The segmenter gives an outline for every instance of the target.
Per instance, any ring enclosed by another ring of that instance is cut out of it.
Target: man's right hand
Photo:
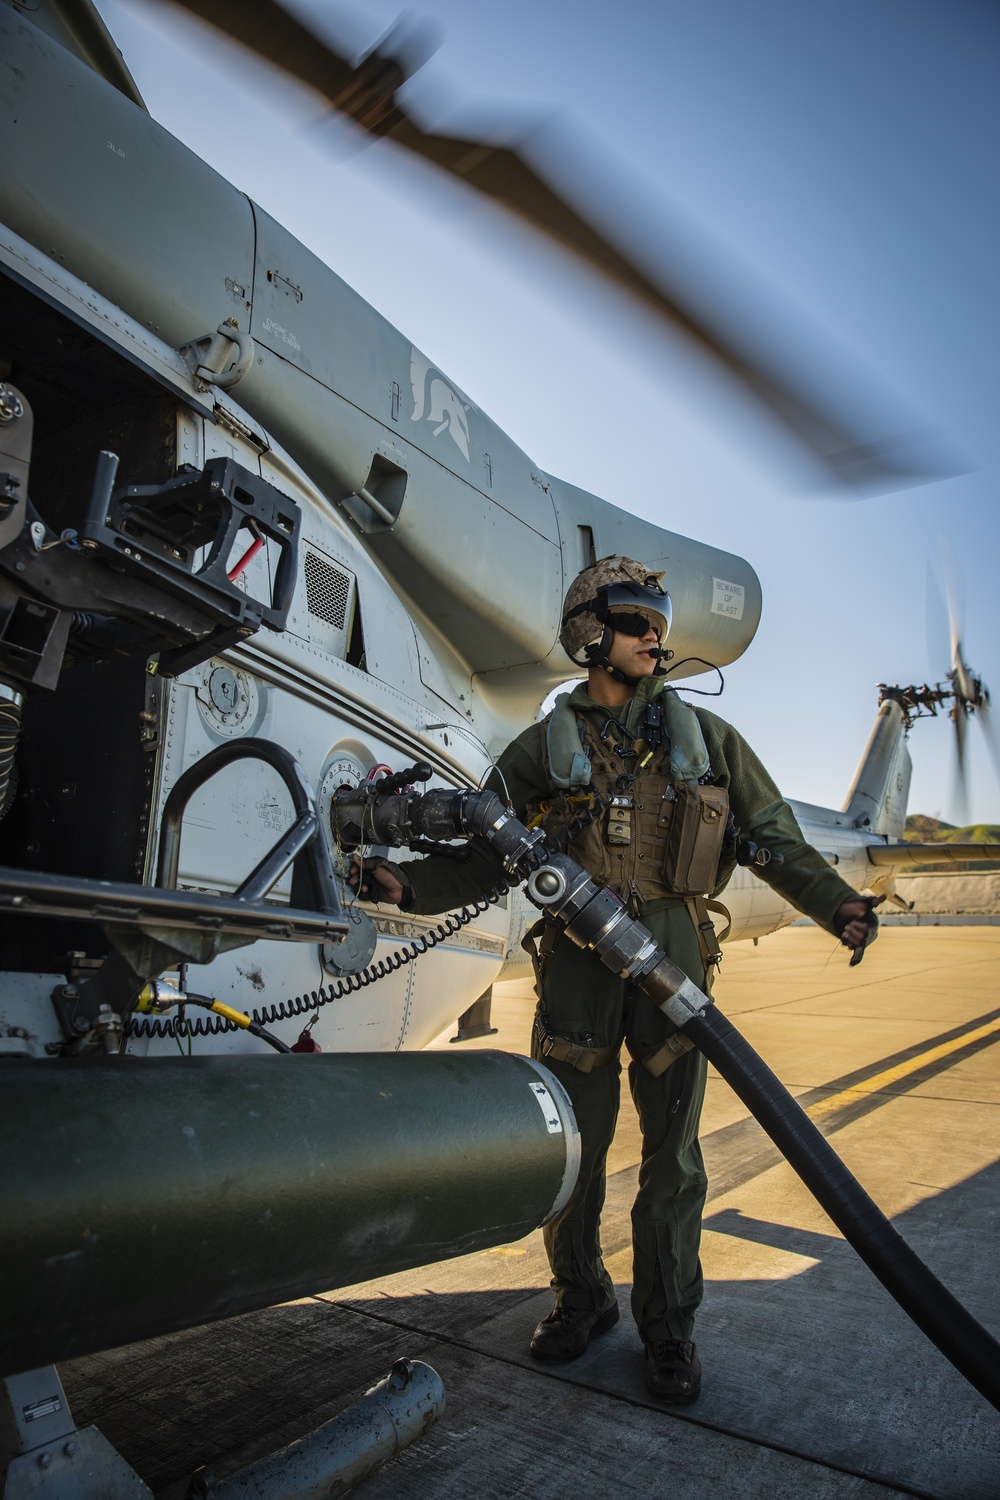
[[[404,886],[387,861],[379,857],[362,858],[354,853],[348,877],[348,883],[361,899],[377,903],[384,901],[400,906],[404,896]]]
[[[878,930],[878,920],[873,910],[887,899],[882,895],[876,897],[861,897],[844,902],[835,914],[834,921],[835,928],[842,943],[853,950],[849,966],[856,966],[862,960],[866,946],[875,940]]]

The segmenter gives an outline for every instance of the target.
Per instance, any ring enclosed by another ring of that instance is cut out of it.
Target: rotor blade
[[[966,703],[978,709],[981,702],[981,684],[977,682],[964,657],[962,622],[964,593],[964,580],[961,568],[953,549],[946,535],[941,535],[941,548],[944,570],[949,627],[951,660],[949,673],[956,696],[956,726],[958,722],[958,710]]]
[[[941,536],[941,548],[944,567],[951,654],[950,670],[957,693],[962,701],[975,701],[976,693],[969,669],[964,660],[962,637],[962,600],[964,593],[962,571],[946,535]]]
[[[275,0],[214,0],[176,0],[181,6],[324,96],[337,107],[336,99],[351,81],[356,68],[348,58],[340,55]],[[403,80],[401,74],[392,87],[393,91]]]
[[[949,639],[950,635],[949,621],[944,600],[928,557],[926,569],[926,614],[925,618],[927,642],[928,664],[931,675],[936,678],[942,677],[950,670],[951,662]]]
[[[956,697],[953,713],[956,753],[954,781],[954,795],[959,811],[960,822],[964,823],[968,821],[968,784],[966,756],[967,717],[963,701]]]
[[[962,656],[962,644],[960,638],[953,634],[952,656],[953,664],[951,675],[956,693],[957,704],[970,703],[977,707],[977,686],[970,670],[965,663]]]
[[[977,709],[977,714],[991,760],[999,782],[1000,780],[1000,742],[997,735],[997,728],[990,711],[987,701],[983,701]]]
[[[842,483],[864,487],[893,487],[943,476],[941,460],[927,457],[926,433],[913,431],[874,438],[826,396],[804,390],[804,373],[785,368],[773,349],[748,336],[741,339],[708,310],[716,300],[710,288],[697,297],[679,286],[675,267],[645,271],[620,238],[604,230],[597,215],[570,201],[565,188],[537,161],[531,161],[525,142],[496,143],[425,131],[395,98],[412,69],[385,50],[374,50],[355,67],[274,0],[174,0],[178,4],[320,93],[333,107],[374,138],[387,138],[503,207],[625,289],[707,351],[771,410]],[[860,388],[858,377],[843,385]]]

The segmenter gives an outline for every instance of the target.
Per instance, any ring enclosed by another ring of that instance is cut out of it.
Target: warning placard
[[[710,611],[737,620],[743,619],[745,593],[744,586],[713,577],[713,597]]]

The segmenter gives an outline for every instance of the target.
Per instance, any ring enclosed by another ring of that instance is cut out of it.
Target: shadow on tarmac
[[[445,1377],[450,1406],[475,1422],[479,1459],[464,1451],[447,1420],[404,1460],[418,1495],[459,1495],[459,1476],[431,1480],[433,1454],[465,1476],[462,1482],[488,1499],[508,1493],[489,1464],[531,1464],[542,1411],[563,1447],[562,1488],[537,1487],[537,1494],[602,1496],[610,1491],[587,1486],[592,1461],[571,1436],[614,1425],[622,1495],[658,1493],[643,1458],[653,1433],[675,1446],[676,1476],[715,1473],[714,1489],[674,1488],[679,1496],[877,1495],[879,1483],[895,1492],[944,1500],[995,1500],[1000,1491],[996,1454],[1000,1417],[926,1340],[839,1237],[759,1220],[730,1206],[706,1217],[705,1230],[759,1254],[803,1257],[800,1272],[784,1264],[775,1279],[753,1275],[709,1281],[697,1336],[706,1371],[703,1396],[695,1408],[666,1412],[645,1393],[639,1341],[629,1314],[627,1285],[619,1289],[623,1320],[570,1366],[541,1367],[526,1355],[529,1332],[551,1303],[541,1276],[503,1290],[481,1284],[501,1263],[481,1255],[456,1264],[467,1290],[434,1292],[408,1286],[393,1296],[391,1278],[369,1294],[338,1302],[335,1293],[72,1362],[60,1370],[77,1420],[95,1423],[163,1500],[181,1500],[191,1471],[204,1462],[221,1476],[303,1434],[350,1404],[400,1356],[425,1359]],[[952,1290],[988,1325],[998,1325],[994,1290],[1000,1270],[1000,1170],[999,1163],[900,1214],[895,1224]],[[399,1464],[371,1487],[373,1499],[392,1475],[399,1496]]]

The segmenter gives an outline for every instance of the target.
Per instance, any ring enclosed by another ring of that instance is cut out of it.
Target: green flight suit
[[[705,1058],[690,1050],[655,1078],[638,1059],[657,1051],[677,1028],[639,991],[549,927],[539,943],[539,1001],[531,1052],[548,1066],[570,1094],[581,1135],[582,1161],[576,1189],[560,1215],[543,1231],[557,1304],[601,1310],[614,1298],[614,1287],[602,1261],[599,1230],[605,1195],[605,1161],[615,1130],[620,1098],[620,1066],[617,1059],[623,1040],[631,1057],[627,1072],[643,1135],[638,1190],[632,1211],[633,1265],[632,1311],[642,1339],[690,1339],[701,1296],[700,1231],[707,1184],[698,1131],[706,1077]],[[805,841],[792,812],[750,747],[726,722],[704,709],[696,709],[716,783],[728,789],[734,817],[744,837],[785,857],[782,864],[765,867],[759,874],[779,893],[830,931],[839,905],[857,895]],[[466,864],[431,856],[402,866],[414,889],[410,910],[435,914],[483,895],[499,881],[500,864],[487,846],[477,846]],[[627,891],[621,893],[660,946],[703,990],[707,986],[705,965],[689,911],[677,896],[643,901]],[[511,804],[517,815],[553,792],[544,769],[543,725],[533,724],[505,749],[488,784]],[[587,1073],[541,1054],[540,1031],[594,1048],[612,1048],[614,1060]],[[639,729],[646,703],[663,688],[662,679],[645,679],[618,717],[633,732]],[[578,686],[568,704],[601,730],[609,713]],[[641,795],[641,773],[632,790]]]

